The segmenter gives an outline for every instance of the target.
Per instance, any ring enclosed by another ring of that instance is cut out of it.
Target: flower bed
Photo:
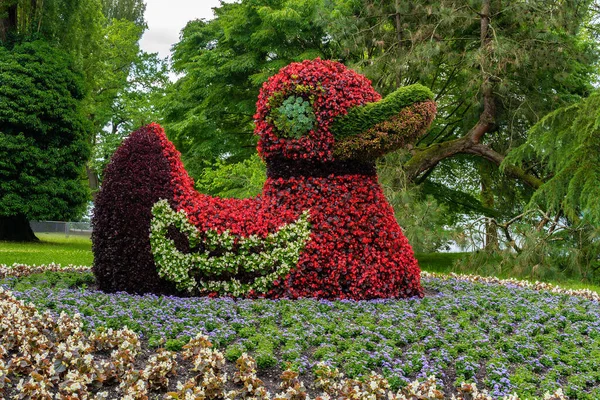
[[[222,353],[214,349],[206,336],[198,335],[187,343],[180,355],[162,348],[151,354],[141,354],[144,349],[137,335],[127,328],[115,330],[99,330],[88,334],[82,328],[79,313],[71,317],[64,313],[57,317],[48,312],[40,313],[33,307],[18,300],[9,292],[0,287],[0,311],[5,318],[0,323],[0,394],[16,398],[50,399],[97,398],[146,399],[163,391],[166,399],[228,399],[243,398],[266,399],[309,399],[308,390],[298,378],[298,373],[288,368],[281,375],[278,393],[273,396],[256,373],[256,361],[244,352],[236,361],[236,371],[230,380],[227,375],[225,358]],[[446,397],[437,387],[437,381],[433,376],[422,382],[415,381],[396,392],[390,390],[389,382],[379,374],[371,373],[361,381],[346,378],[335,368],[319,362],[314,371],[315,378],[313,391],[317,391],[317,399],[387,399],[392,400],[421,399],[440,399]],[[493,399],[484,391],[480,393],[474,385],[463,383],[457,389],[459,399]],[[559,388],[553,395],[545,394],[544,399],[566,399]],[[172,384],[177,372],[183,375],[184,379]],[[519,400],[516,395],[505,399]],[[145,365],[137,368],[142,358]],[[184,363],[188,363],[188,368],[182,368]]]
[[[423,383],[428,376],[435,375],[440,389],[450,396],[465,381],[489,390],[493,399],[516,392],[523,397],[540,397],[561,387],[570,398],[593,399],[600,397],[600,313],[597,294],[584,291],[562,291],[556,287],[511,280],[502,281],[491,278],[424,274],[421,281],[428,295],[423,299],[355,301],[297,300],[247,300],[163,297],[152,295],[138,296],[121,293],[111,295],[89,290],[45,287],[22,289],[14,294],[20,299],[33,302],[40,310],[50,309],[56,317],[64,310],[69,316],[80,312],[84,331],[91,332],[100,327],[118,329],[126,326],[141,335],[143,345],[151,349],[163,346],[170,351],[179,351],[188,340],[204,333],[223,354],[229,366],[246,351],[256,360],[260,377],[270,383],[262,374],[284,369],[286,361],[302,373],[300,379],[310,377],[319,364],[338,368],[351,379],[368,379],[372,370],[387,379],[393,393],[416,379]],[[11,272],[11,267],[0,267],[0,277]],[[306,389],[313,394],[319,393],[311,382]],[[4,281],[6,285],[15,285],[15,278]],[[18,274],[23,277],[25,268],[20,266]]]

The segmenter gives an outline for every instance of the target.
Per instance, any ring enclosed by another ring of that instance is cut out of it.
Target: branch
[[[405,171],[408,179],[413,182],[417,180],[419,176],[437,165],[440,161],[458,154],[469,154],[481,157],[493,163],[498,166],[503,162],[505,156],[497,152],[484,144],[476,143],[472,140],[471,135],[467,135],[461,138],[440,143],[433,144],[425,148],[413,150],[413,156],[404,166]],[[539,188],[543,182],[538,178],[533,175],[527,173],[522,169],[513,165],[506,165],[503,167],[504,173],[523,182],[529,186],[535,189]]]
[[[485,134],[495,129],[495,120],[496,108],[493,91],[494,78],[486,72],[486,67],[493,52],[490,21],[490,0],[483,0],[480,15],[481,21],[480,44],[483,53],[489,57],[483,60],[480,65],[482,76],[481,88],[483,108],[478,121],[469,131],[466,135],[458,139],[430,145],[426,148],[413,150],[413,156],[404,166],[407,177],[410,181],[416,181],[419,176],[435,167],[440,161],[458,154],[469,154],[479,156],[499,166],[503,163],[505,156],[497,152],[490,147],[480,143]],[[542,185],[542,181],[535,176],[514,165],[507,165],[503,167],[504,173],[523,182],[536,190]]]

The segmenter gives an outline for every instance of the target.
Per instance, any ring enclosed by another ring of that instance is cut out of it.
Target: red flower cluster
[[[317,59],[312,61],[307,60],[301,63],[293,63],[283,68],[279,72],[264,83],[258,98],[257,111],[254,117],[256,121],[255,134],[259,135],[258,152],[265,160],[273,156],[294,159],[310,159],[322,161],[332,161],[334,137],[329,130],[329,126],[337,115],[345,115],[350,107],[380,100],[381,96],[373,89],[369,80],[362,75],[346,68],[342,63]],[[276,94],[283,98],[299,92],[299,87],[304,98],[313,96],[313,108],[317,122],[316,127],[309,134],[298,139],[278,138],[275,126],[267,121],[271,111],[271,105],[270,101]]]
[[[396,221],[391,207],[387,202],[375,176],[371,175],[352,174],[317,177],[269,178],[264,187],[261,211],[263,215],[273,215],[280,209],[291,209],[298,213],[302,210],[310,209],[312,229],[311,239],[303,252],[296,269],[270,292],[270,296],[368,299],[377,298],[423,296],[420,284],[420,272],[412,250]]]
[[[202,232],[210,229],[242,236],[257,235],[264,237],[284,224],[294,222],[305,209],[310,212],[311,236],[296,266],[287,276],[275,281],[268,293],[250,293],[256,296],[297,298],[302,297],[366,299],[423,296],[420,280],[420,272],[411,247],[399,227],[378,183],[373,165],[333,160],[333,137],[327,128],[333,117],[347,112],[349,107],[380,99],[367,79],[347,69],[340,63],[318,60],[289,65],[266,83],[259,96],[256,133],[260,135],[259,150],[268,165],[268,177],[261,195],[253,199],[220,199],[198,193],[180,160],[180,155],[158,125],[154,124],[133,133],[125,142],[129,154],[140,136],[152,133],[162,149],[162,156],[168,165],[171,196],[168,200],[174,210],[184,210],[193,224]],[[294,93],[296,87],[311,88],[318,127],[301,139],[279,139],[273,127],[266,120],[269,110],[269,98],[278,91]],[[112,179],[111,174],[120,174],[117,164],[107,170],[107,179]],[[120,159],[120,149],[111,164]],[[147,229],[139,235],[149,236]],[[203,277],[214,281],[220,277]]]

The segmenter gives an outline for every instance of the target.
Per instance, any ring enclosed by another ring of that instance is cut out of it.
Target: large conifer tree
[[[89,156],[89,146],[87,141],[86,120],[80,108],[81,100],[84,96],[82,76],[74,67],[72,60],[68,55],[42,41],[34,41],[16,45],[11,49],[0,47],[0,240],[14,240],[27,241],[36,239],[28,224],[28,220],[68,220],[80,216],[89,197],[84,178],[84,164]]]

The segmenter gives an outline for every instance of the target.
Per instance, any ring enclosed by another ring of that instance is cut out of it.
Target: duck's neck
[[[267,177],[273,179],[282,178],[286,179],[292,177],[327,177],[331,175],[339,176],[348,175],[358,175],[375,176],[376,172],[375,163],[355,160],[347,161],[342,161],[320,162],[309,160],[292,160],[283,158],[272,158],[267,161]]]

